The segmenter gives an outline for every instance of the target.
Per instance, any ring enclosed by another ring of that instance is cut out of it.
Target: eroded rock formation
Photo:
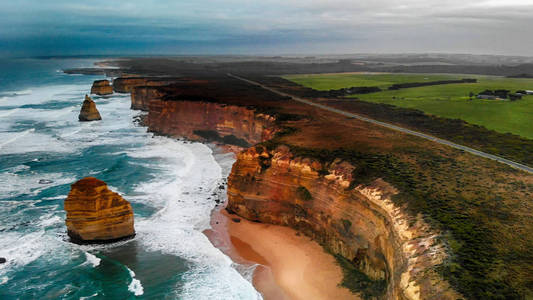
[[[368,186],[351,187],[354,166],[347,162],[339,160],[326,164],[308,158],[294,157],[289,148],[285,146],[269,151],[259,146],[250,148],[239,154],[228,179],[228,210],[250,220],[293,227],[316,240],[334,254],[339,254],[352,262],[360,270],[373,280],[386,280],[387,287],[382,296],[387,299],[450,299],[457,296],[447,283],[432,269],[447,257],[443,245],[437,242],[436,236],[422,219],[410,217],[392,203],[390,197],[396,193],[394,187],[379,179]]]
[[[79,116],[79,121],[90,121],[101,120],[101,117],[99,111],[97,110],[95,102],[87,95],[85,95],[85,99],[82,105],[82,107]]]
[[[104,95],[108,95],[113,93],[113,89],[108,80],[96,80],[98,81],[94,81],[91,90],[91,94]]]
[[[355,166],[345,161],[337,160],[327,163],[304,157],[295,157],[288,146],[282,146],[269,150],[262,146],[254,146],[238,154],[237,159],[228,180],[228,210],[250,220],[293,227],[318,241],[329,251],[347,259],[372,280],[384,282],[386,286],[379,298],[388,299],[462,299],[435,270],[435,266],[443,262],[448,257],[444,247],[438,240],[438,235],[419,217],[410,216],[401,208],[394,205],[390,198],[397,193],[394,187],[379,179],[366,186],[355,186],[353,177]],[[251,145],[270,140],[282,129],[274,114],[259,113],[286,100],[256,91],[250,96],[249,87],[233,82],[229,85],[210,82],[161,87],[137,86],[132,89],[132,108],[148,111],[147,123],[150,131],[161,134],[198,140],[221,139],[228,136]]]
[[[78,181],[71,185],[71,190],[67,198],[64,203],[64,208],[67,214],[66,221],[69,236],[74,243],[100,243],[113,242],[135,236],[133,211],[129,202],[125,200],[118,194],[108,189],[106,183],[93,177],[88,177]]]
[[[149,131],[172,136],[184,137],[195,140],[224,141],[229,144],[245,147],[270,139],[276,131],[275,120],[272,116],[266,114],[256,113],[255,109],[250,109],[242,106],[228,105],[217,103],[198,101],[164,101],[157,99],[152,99],[149,106],[148,123]]]

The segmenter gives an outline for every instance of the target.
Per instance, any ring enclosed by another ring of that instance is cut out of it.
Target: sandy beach
[[[224,210],[214,212],[212,219],[213,230],[205,232],[213,244],[230,256],[234,261],[244,264],[258,264],[253,279],[253,284],[266,300],[277,299],[360,299],[347,289],[338,286],[342,279],[342,271],[336,263],[334,257],[325,252],[319,244],[287,227],[250,222],[235,215],[230,215]]]

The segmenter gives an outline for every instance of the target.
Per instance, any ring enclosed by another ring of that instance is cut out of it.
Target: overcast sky
[[[257,0],[89,0],[0,0],[0,56],[104,54],[309,54],[431,52],[522,55],[533,56],[533,0]]]

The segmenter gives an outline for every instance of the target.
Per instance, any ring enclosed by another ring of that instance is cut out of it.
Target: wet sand
[[[230,215],[224,210],[214,212],[212,219],[213,230],[206,231],[206,235],[210,238],[213,244],[223,251],[235,261],[242,264],[258,264],[253,276],[253,284],[266,300],[292,299],[360,299],[345,288],[339,287],[342,277],[342,272],[334,257],[324,251],[322,247],[307,237],[299,234],[294,230],[288,227],[250,222],[235,215]]]

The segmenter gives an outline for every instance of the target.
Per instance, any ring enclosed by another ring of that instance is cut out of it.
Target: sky
[[[158,0],[0,0],[0,56],[96,55],[201,54],[244,54],[255,55],[381,53],[461,53],[515,55],[533,56],[533,0],[259,0]]]

